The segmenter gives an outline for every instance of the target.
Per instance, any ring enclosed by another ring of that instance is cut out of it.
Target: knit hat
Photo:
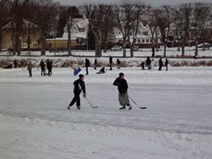
[[[85,76],[81,74],[79,76],[80,79]]]
[[[119,73],[119,77],[121,77],[125,75],[123,73]]]

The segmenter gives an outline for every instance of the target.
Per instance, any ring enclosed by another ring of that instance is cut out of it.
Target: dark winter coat
[[[109,59],[109,63],[112,64],[113,63],[113,59],[110,55]]]
[[[126,93],[128,89],[128,85],[126,80],[124,79],[118,78],[114,81],[113,85],[118,86],[118,91],[121,93]]]
[[[32,64],[30,62],[27,67],[28,70],[32,70]]]
[[[80,80],[82,79],[77,79],[79,80],[74,81],[73,86],[74,84],[74,93],[80,94],[82,90],[84,94],[85,93],[86,93],[85,85],[84,81]]]
[[[42,60],[40,63],[41,70],[42,69],[46,68],[45,67],[45,64]]]
[[[94,60],[94,65],[97,65],[97,59]]]
[[[151,65],[151,61],[149,57],[148,57],[146,61],[146,65],[149,66],[147,65]]]
[[[163,62],[161,58],[159,61],[159,66],[163,67],[161,66],[163,66]]]
[[[50,70],[51,68],[51,61],[49,60],[46,61],[47,69]]]
[[[87,59],[85,59],[85,67],[89,67],[90,65],[90,61]]]
[[[166,59],[165,64],[166,68],[168,65],[168,60]]]

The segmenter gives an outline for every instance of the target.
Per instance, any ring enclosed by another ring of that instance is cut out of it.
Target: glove
[[[86,98],[86,93],[83,93],[83,97]]]

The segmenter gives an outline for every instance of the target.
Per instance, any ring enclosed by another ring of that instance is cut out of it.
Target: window
[[[4,51],[6,51],[8,49],[4,46],[2,46],[1,50]]]
[[[148,32],[146,31],[147,32],[143,32],[143,35],[148,36]]]
[[[22,43],[22,48],[27,48],[27,43]]]
[[[149,43],[149,39],[146,39],[146,43]]]
[[[142,40],[138,39],[138,43],[142,42],[140,41]]]
[[[145,39],[142,39],[142,43],[145,43]]]
[[[38,48],[38,43],[37,42],[33,42],[33,47],[34,49]]]
[[[79,32],[85,32],[85,28],[79,28]]]

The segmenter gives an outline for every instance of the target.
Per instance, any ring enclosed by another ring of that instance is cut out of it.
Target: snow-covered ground
[[[95,56],[95,51],[77,50],[73,50],[72,53],[72,55],[79,56]],[[152,56],[152,49],[148,49],[144,48],[145,49],[140,49],[140,51],[136,51],[134,52],[134,56],[141,57]],[[182,55],[181,51],[177,51],[177,48],[167,48],[167,53],[166,53],[168,57],[178,57]],[[105,54],[102,50],[102,54],[103,58],[104,56],[108,57],[109,55],[114,56],[123,56],[123,51],[114,51],[108,50]],[[199,57],[212,57],[212,49],[211,47],[208,51],[207,48],[204,52],[200,47],[199,50]],[[67,51],[61,52],[52,52],[46,51],[46,55],[49,56],[67,56],[68,54],[68,52]],[[40,51],[33,51],[29,52],[27,51],[23,51],[22,50],[21,55],[28,56],[38,56],[41,54]],[[186,47],[185,50],[185,56],[189,56],[194,57],[195,47]],[[155,56],[163,56],[164,54],[163,48],[162,46],[158,52],[155,52]],[[0,55],[12,55],[11,53],[5,52],[1,52]],[[130,54],[130,50],[128,48],[126,54],[129,58]]]
[[[115,69],[106,73],[107,74],[98,75],[90,68],[90,75],[85,77],[87,92],[87,96],[94,105],[98,105],[99,109],[92,109],[83,97],[82,100],[82,110],[77,110],[75,106],[68,110],[66,108],[73,96],[73,82],[77,77],[73,76],[71,68],[61,69],[53,69],[53,77],[41,77],[39,70],[33,68],[33,77],[29,79],[27,71],[22,71],[22,69],[12,69],[10,70],[0,69],[0,146],[0,158],[5,159],[211,159],[212,155],[212,95],[212,67],[198,67],[188,68],[178,67],[180,68],[172,68],[168,71],[141,71],[140,68],[126,68],[119,70]],[[117,88],[112,85],[113,81],[118,75],[120,71],[124,72],[129,84],[129,94],[139,105],[149,107],[145,110],[140,110],[134,104],[132,110],[118,110],[119,106],[117,98]],[[84,69],[82,73],[86,73]]]

